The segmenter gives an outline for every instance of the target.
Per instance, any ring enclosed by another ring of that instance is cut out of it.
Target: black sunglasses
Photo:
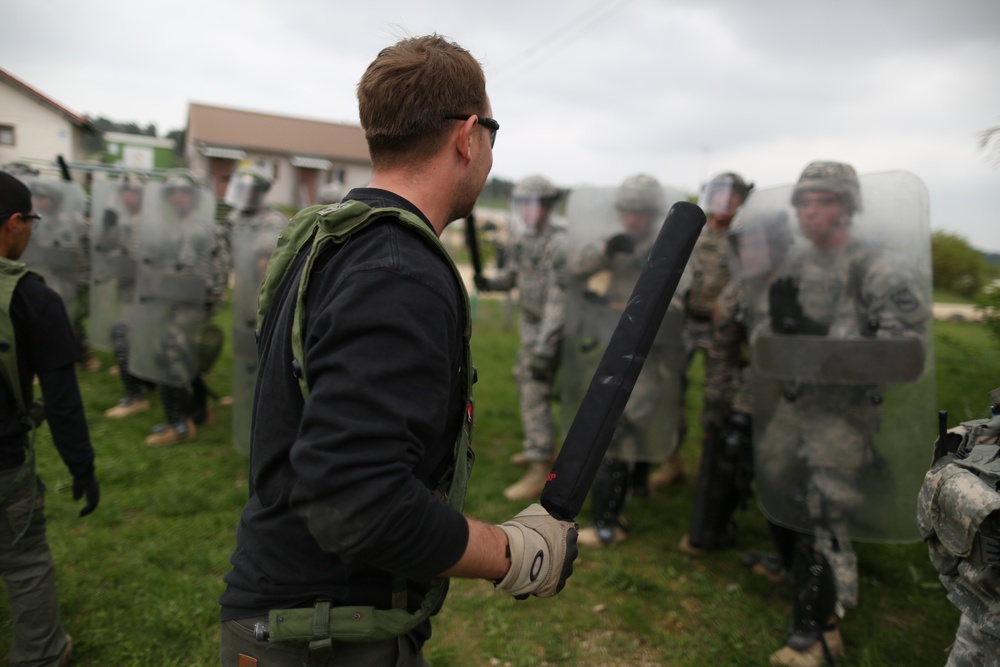
[[[478,124],[482,125],[490,130],[490,143],[492,149],[494,145],[497,132],[501,126],[494,118],[478,116],[477,119]],[[443,118],[447,120],[453,120],[466,121],[474,114],[467,114],[465,115],[448,115]]]
[[[0,220],[6,220],[14,215],[21,213],[22,219],[26,220],[29,224],[33,222],[41,219],[41,215],[30,213],[23,213],[19,211],[15,211],[4,215],[0,215]]]

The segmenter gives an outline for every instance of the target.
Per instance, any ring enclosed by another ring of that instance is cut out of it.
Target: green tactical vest
[[[308,283],[315,260],[327,243],[341,244],[376,220],[387,218],[413,231],[438,253],[455,274],[465,300],[464,357],[462,372],[467,392],[466,412],[463,426],[455,443],[453,462],[434,489],[453,509],[463,511],[468,481],[474,460],[471,444],[473,425],[473,407],[472,386],[474,379],[470,348],[471,326],[467,293],[460,273],[436,234],[416,215],[398,208],[372,208],[360,202],[347,201],[339,204],[314,206],[304,209],[294,216],[279,237],[275,251],[271,256],[258,298],[258,328],[276,291],[298,255],[311,245],[299,280],[292,332],[291,348],[303,397],[308,397],[308,370],[304,364],[303,344],[306,318],[305,303]],[[411,613],[406,610],[407,587],[405,577],[393,577],[393,609],[385,610],[359,606],[332,607],[328,601],[319,601],[314,608],[272,610],[269,615],[269,642],[310,643],[310,650],[328,650],[332,639],[349,642],[371,642],[387,640],[407,633],[435,613],[443,601],[448,587],[448,579],[435,579],[417,611]]]
[[[25,264],[0,257],[0,375],[14,398],[20,420],[26,431],[30,432],[26,455],[26,463],[21,468],[10,489],[4,490],[0,496],[0,503],[29,474],[34,477],[35,464],[33,443],[35,432],[42,419],[42,410],[27,402],[23,393],[18,364],[16,339],[14,327],[10,314],[11,301],[15,290],[21,279],[30,274],[34,279],[43,280],[40,275],[29,270]],[[30,524],[34,511],[34,502],[28,519],[23,528],[15,538],[15,544],[25,532]]]
[[[13,322],[10,316],[10,306],[13,294],[21,279],[30,273],[25,264],[0,257],[0,373],[15,399],[19,415],[25,416],[28,411],[22,388],[18,366],[16,342]],[[42,279],[38,274],[31,272],[33,276]]]

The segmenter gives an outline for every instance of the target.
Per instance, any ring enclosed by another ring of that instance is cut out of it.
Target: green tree
[[[981,252],[972,247],[965,238],[957,234],[936,230],[932,235],[932,258],[934,287],[945,289],[970,298],[976,298],[989,280],[990,270]]]

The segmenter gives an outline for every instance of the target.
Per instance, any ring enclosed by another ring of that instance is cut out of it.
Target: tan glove
[[[498,526],[508,535],[511,566],[506,576],[495,585],[497,589],[508,591],[518,599],[524,599],[531,595],[539,597],[552,597],[561,591],[572,572],[572,565],[577,555],[577,524],[552,517],[539,503],[531,505],[512,519]]]

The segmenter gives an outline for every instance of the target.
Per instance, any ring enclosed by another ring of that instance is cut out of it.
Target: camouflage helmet
[[[717,212],[709,209],[713,206],[712,200],[714,193],[726,193],[727,201],[732,194],[737,195],[741,201],[745,201],[754,185],[745,181],[742,176],[734,172],[723,172],[713,177],[705,186],[701,199],[703,208],[709,214]],[[733,213],[730,209],[726,212]]]
[[[528,200],[539,201],[545,203],[552,203],[559,199],[561,195],[560,191],[550,180],[543,176],[539,175],[532,175],[524,178],[517,182],[514,187],[512,193],[512,199],[516,200]]]
[[[47,198],[57,205],[62,201],[62,192],[58,183],[52,181],[48,181],[40,179],[35,179],[29,185],[33,198],[38,198],[40,197]]]
[[[134,191],[143,189],[148,179],[147,179],[146,175],[139,172],[125,172],[119,180],[119,190],[123,191],[128,190]]]
[[[167,172],[165,182],[164,191],[168,192],[174,189],[183,189],[196,190],[200,188],[202,184],[200,178],[192,171],[188,169],[172,169]]]
[[[642,212],[656,213],[662,210],[664,206],[664,200],[662,187],[656,178],[643,174],[638,174],[625,179],[619,187],[615,199],[615,206],[619,211]]]
[[[15,161],[4,165],[2,171],[18,177],[23,176],[37,176],[40,174],[39,170],[22,161]]]
[[[848,205],[853,212],[861,212],[862,205],[859,180],[855,170],[850,164],[830,161],[814,161],[805,167],[794,189],[792,197],[792,204],[797,205],[801,194],[808,192],[826,192],[839,195],[844,203]]]

